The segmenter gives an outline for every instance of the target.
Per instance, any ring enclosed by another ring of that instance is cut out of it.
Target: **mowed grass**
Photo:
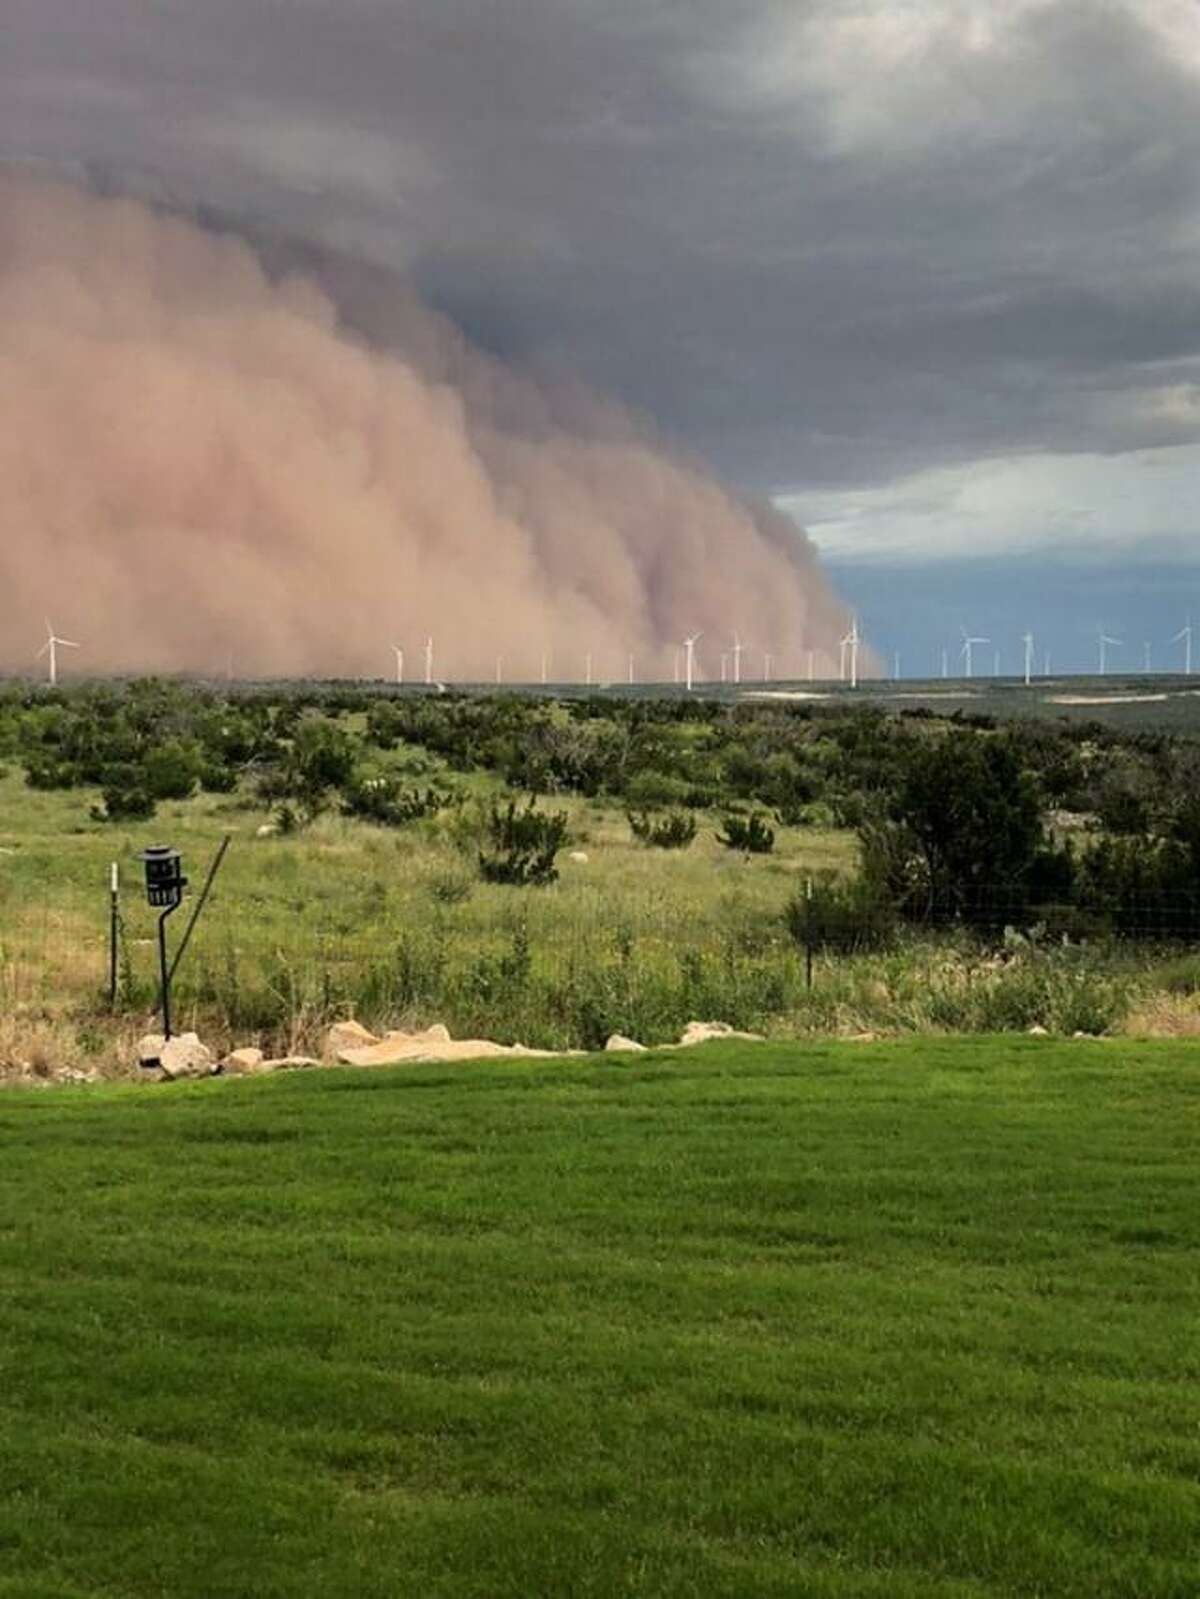
[[[687,1054],[298,1075],[178,1086],[7,1094],[0,1102],[0,1594],[25,1596],[568,1595],[1188,1596],[1200,1590],[1200,1213],[1195,1153],[1200,1121],[1200,1058],[1190,1045],[941,1038],[872,1045],[712,1046]]]

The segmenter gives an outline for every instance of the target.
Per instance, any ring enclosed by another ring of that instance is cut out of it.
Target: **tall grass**
[[[136,851],[161,837],[180,845],[193,880],[199,879],[222,831],[234,831],[234,844],[176,981],[176,1018],[220,1047],[255,1041],[270,1051],[315,1053],[327,1023],[352,1014],[374,1029],[445,1023],[456,1036],[481,1035],[548,1048],[595,1048],[616,1031],[652,1044],[675,1038],[690,1020],[717,1020],[779,1035],[1046,1030],[1065,1033],[1113,1031],[1130,1015],[1152,1016],[1152,996],[1163,987],[1184,1000],[1197,984],[1194,956],[1159,961],[1117,948],[1014,947],[995,954],[953,933],[903,935],[881,952],[815,956],[812,991],[784,913],[805,877],[853,870],[854,841],[830,830],[780,829],[774,856],[745,858],[722,848],[708,824],[687,852],[647,850],[636,844],[619,809],[570,800],[571,846],[588,860],[560,856],[561,880],[547,888],[525,890],[481,883],[458,814],[391,831],[332,816],[289,838],[255,836],[264,814],[236,798],[206,796],[168,808],[153,827],[124,831],[88,821],[81,796],[33,793],[11,776],[0,778],[0,1007],[7,1020],[0,1067],[57,1049],[63,1059],[128,1057],[128,1038],[149,1024],[155,999],[154,917],[142,901]],[[115,858],[126,873],[119,1004],[110,1017],[105,993],[108,863]],[[187,910],[171,926],[176,941]]]

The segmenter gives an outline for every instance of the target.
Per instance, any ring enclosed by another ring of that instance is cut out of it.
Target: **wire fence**
[[[483,1035],[549,1047],[599,1047],[612,1032],[655,1041],[674,1037],[691,1020],[719,1020],[754,1029],[783,1022],[799,1031],[873,1027],[977,1030],[1035,1026],[1101,1032],[1152,992],[1188,995],[1200,988],[1197,894],[1187,889],[1089,905],[1066,899],[1036,905],[997,886],[953,900],[930,900],[901,917],[892,903],[852,885],[800,879],[786,916],[751,910],[696,925],[668,905],[638,905],[636,915],[616,919],[600,901],[571,915],[534,891],[514,895],[511,910],[485,917],[472,905],[430,904],[388,922],[367,915],[365,901],[316,911],[298,894],[286,920],[261,920],[237,895],[216,893],[200,918],[172,987],[177,1021],[297,1047],[331,1021],[350,1014],[375,1027],[446,1023],[456,1035]],[[46,904],[0,905],[0,1008],[59,1006],[145,1018],[158,1004],[156,918],[132,891],[119,900],[115,921],[106,883]],[[177,950],[195,900],[189,900],[169,925],[170,949]]]

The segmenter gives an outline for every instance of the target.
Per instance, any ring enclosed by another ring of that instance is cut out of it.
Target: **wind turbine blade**
[[[61,638],[57,638],[55,642],[61,647],[67,647],[76,648],[81,647],[78,643]]]
[[[34,659],[37,659],[44,655],[51,647],[51,641],[49,637],[36,654]]]

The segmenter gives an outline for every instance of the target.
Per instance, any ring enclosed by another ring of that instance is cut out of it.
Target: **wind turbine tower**
[[[966,679],[971,679],[973,675],[973,647],[989,644],[991,640],[985,637],[968,635],[963,629],[963,643],[961,652],[964,662]]]
[[[396,660],[396,685],[403,685],[404,679],[404,653],[403,648],[397,645],[393,645],[393,650]]]
[[[47,637],[46,641],[38,652],[38,659],[44,654],[48,654],[48,680],[51,687],[56,686],[58,678],[57,667],[57,651],[58,647],[75,648],[81,647],[78,643],[56,636],[48,619],[46,621]]]
[[[1099,675],[1106,675],[1107,669],[1107,651],[1109,647],[1121,647],[1122,641],[1107,635],[1101,626],[1098,633],[1099,667]]]
[[[433,681],[433,662],[434,642],[432,636],[428,636],[424,648],[424,680],[426,685],[431,685]]]
[[[740,667],[741,655],[745,647],[738,634],[735,630],[733,637],[732,649],[733,671],[733,680],[736,685],[741,683],[741,672]]]
[[[688,692],[693,691],[695,655],[695,644],[703,634],[697,633],[684,639],[686,686]]]
[[[850,631],[840,642],[849,659],[850,679],[850,686],[852,690],[858,687],[858,651],[861,640],[858,630],[857,617],[852,618],[852,625]],[[845,667],[843,663],[843,679],[845,675]]]
[[[1185,661],[1184,669],[1185,675],[1192,676],[1192,625],[1189,613],[1184,627],[1169,641],[1174,644],[1180,642],[1184,643]]]
[[[1024,682],[1026,686],[1030,686],[1033,672],[1034,637],[1031,631],[1027,631],[1022,637],[1024,648]]]

